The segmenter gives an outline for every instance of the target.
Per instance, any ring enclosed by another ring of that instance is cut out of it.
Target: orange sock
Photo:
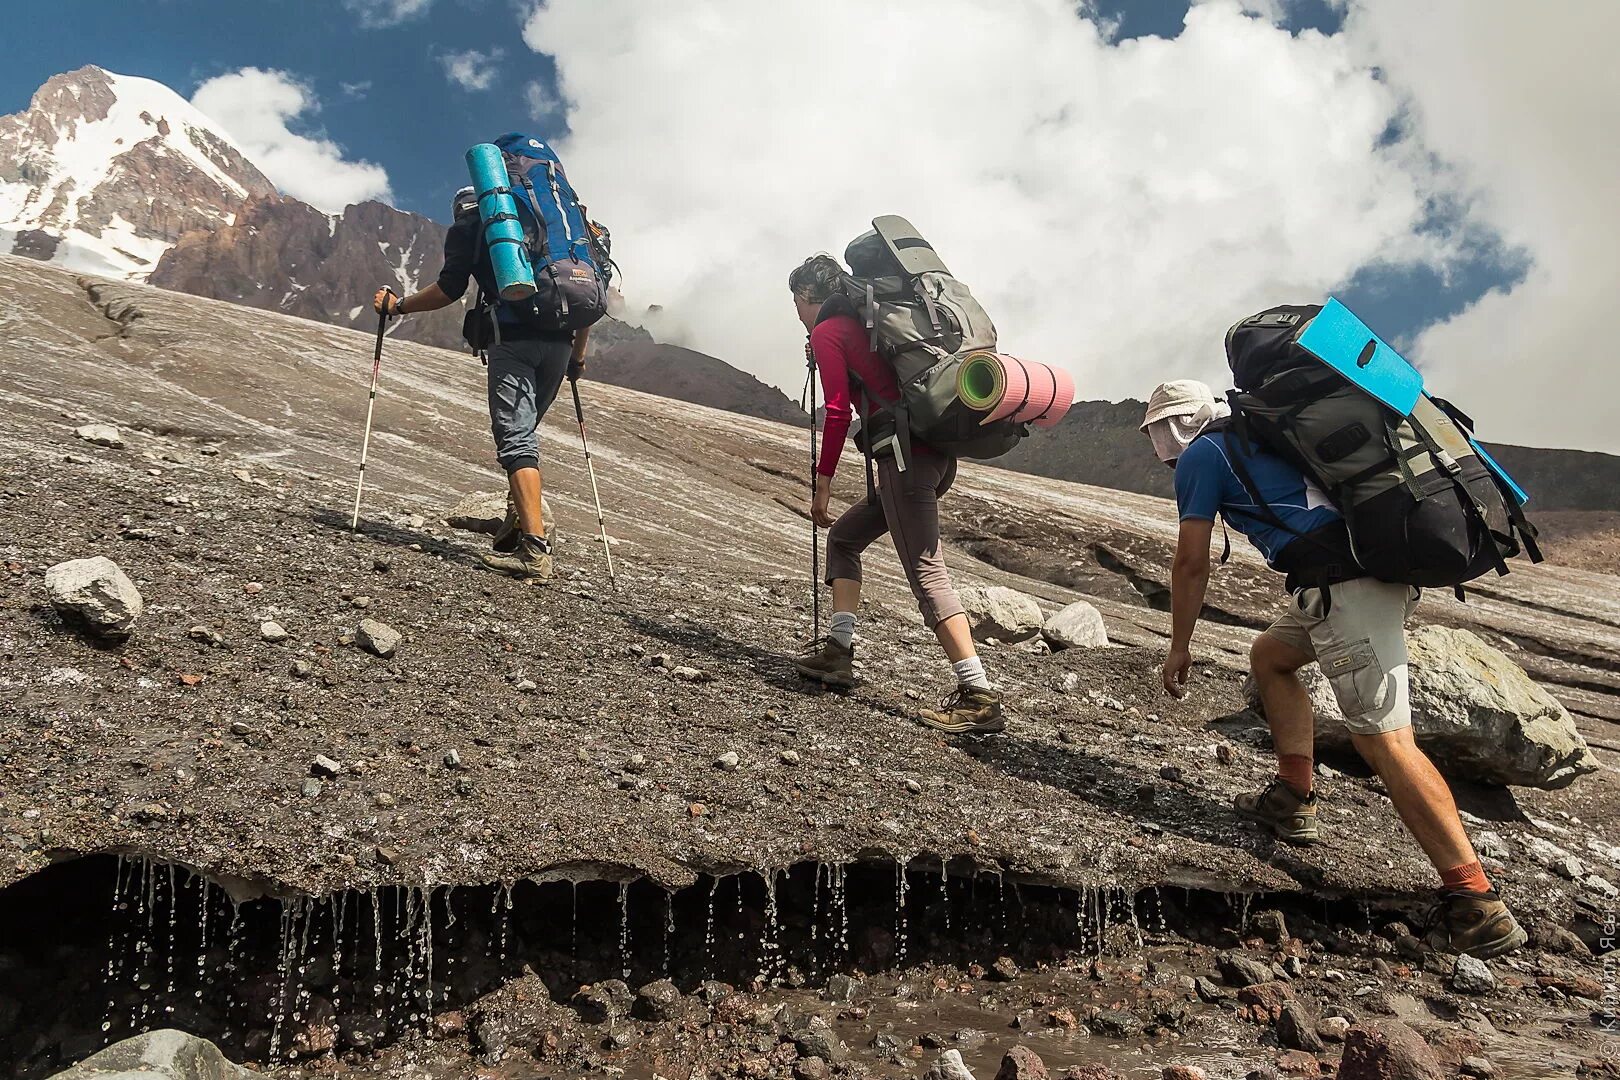
[[[1444,888],[1479,893],[1489,892],[1492,886],[1484,872],[1480,862],[1476,861],[1441,871],[1441,878]]]
[[[1294,754],[1279,755],[1277,775],[1295,794],[1302,798],[1309,796],[1313,787],[1313,762],[1310,756]]]

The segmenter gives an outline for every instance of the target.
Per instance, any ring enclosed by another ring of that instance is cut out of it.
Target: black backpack
[[[1259,445],[1296,466],[1328,496],[1345,520],[1355,561],[1368,575],[1383,581],[1426,587],[1458,587],[1490,571],[1507,574],[1506,560],[1525,550],[1533,562],[1541,561],[1534,530],[1523,514],[1524,493],[1472,438],[1473,421],[1449,403],[1422,392],[1422,377],[1335,300],[1326,305],[1275,306],[1238,322],[1226,334],[1226,352],[1237,388],[1229,392],[1234,468],[1244,480],[1244,450]],[[1246,480],[1247,492],[1270,523],[1285,528]]]

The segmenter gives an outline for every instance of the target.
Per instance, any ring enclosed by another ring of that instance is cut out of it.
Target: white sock
[[[959,685],[975,689],[991,689],[981,660],[977,655],[952,664]]]
[[[856,619],[855,613],[836,611],[831,616],[829,636],[841,646],[845,648],[851,648]]]

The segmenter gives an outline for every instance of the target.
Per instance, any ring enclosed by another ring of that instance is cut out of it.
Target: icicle
[[[908,882],[906,876],[906,863],[910,860],[903,858],[896,858],[896,967],[903,967],[907,959],[907,915],[906,908],[908,889]]]
[[[629,982],[631,975],[629,950],[630,942],[629,909],[629,881],[620,881],[619,886],[620,925],[619,932],[619,947],[623,980]]]
[[[768,984],[779,978],[781,967],[781,958],[778,937],[778,916],[776,886],[777,870],[768,870],[760,874],[766,893],[765,910],[767,925],[761,944],[761,968],[758,979]]]
[[[672,945],[676,929],[673,907],[674,901],[674,893],[666,890],[664,895],[665,901],[665,918],[663,948],[663,959],[662,974],[664,978],[671,978]]]
[[[716,896],[721,879],[716,877],[711,880],[711,889],[708,897],[704,945],[704,962],[706,972],[712,977],[718,973],[714,970],[715,922],[715,912]]]

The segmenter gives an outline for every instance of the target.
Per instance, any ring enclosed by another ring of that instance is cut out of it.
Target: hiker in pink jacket
[[[956,460],[916,440],[908,469],[900,471],[890,450],[876,452],[876,502],[863,497],[835,521],[830,511],[832,484],[857,404],[866,396],[891,401],[899,395],[892,367],[873,349],[850,301],[837,288],[843,269],[830,255],[816,255],[794,270],[788,279],[799,317],[810,334],[810,345],[826,400],[824,439],[817,468],[812,513],[815,523],[829,528],[826,582],[832,590],[833,611],[829,635],[812,643],[794,665],[802,675],[834,687],[853,686],[853,637],[861,586],[861,557],[867,546],[888,532],[927,626],[934,631],[952,665],[958,686],[939,708],[919,711],[919,722],[948,733],[993,733],[1003,730],[1001,694],[991,687],[973,643],[969,624],[942,557],[937,503],[956,477]]]

